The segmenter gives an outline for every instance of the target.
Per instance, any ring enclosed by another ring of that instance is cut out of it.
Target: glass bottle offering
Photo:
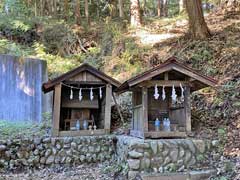
[[[86,130],[88,129],[88,124],[87,120],[84,120],[83,125],[83,129]]]
[[[155,123],[155,131],[160,131],[160,122],[158,118],[156,118]]]
[[[163,123],[163,127],[164,131],[170,131],[170,122],[169,118],[164,118]]]
[[[80,130],[80,122],[81,121],[77,120],[76,125],[76,129],[79,130]]]

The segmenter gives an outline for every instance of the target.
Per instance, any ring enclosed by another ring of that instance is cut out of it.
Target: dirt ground
[[[94,165],[94,164],[90,165],[86,164],[87,165],[82,165],[75,167],[68,167],[70,168],[63,167],[47,168],[39,170],[30,170],[18,173],[14,173],[10,172],[8,173],[0,174],[0,180],[64,180],[68,179],[75,180],[111,180],[115,179],[114,177],[114,173],[112,172],[106,172],[104,171],[105,165],[101,164]]]

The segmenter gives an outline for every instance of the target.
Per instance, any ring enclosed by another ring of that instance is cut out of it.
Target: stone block
[[[134,150],[132,151],[131,151],[128,153],[129,157],[134,158],[139,158],[143,157],[143,153],[140,153]]]
[[[156,141],[152,141],[151,143],[150,141],[150,146],[152,151],[154,155],[157,154],[158,150],[158,145]]]
[[[137,171],[129,171],[128,174],[128,179],[131,180],[135,179],[137,175],[139,172]]]
[[[140,167],[140,160],[136,159],[131,159],[127,160],[129,168],[132,170],[138,170]]]
[[[201,140],[194,140],[191,142],[193,142],[197,149],[200,153],[204,153],[206,149],[206,146],[205,141]]]

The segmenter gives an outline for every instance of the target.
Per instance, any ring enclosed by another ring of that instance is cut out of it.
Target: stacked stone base
[[[128,136],[82,136],[84,137],[79,137],[49,138],[51,137],[32,139],[17,139],[0,141],[0,169],[13,170],[27,168],[35,168],[59,165],[76,165],[86,163],[95,163],[99,162],[117,160],[120,165],[127,165],[128,169],[128,179],[134,179],[137,175],[159,173],[186,172],[190,169],[194,169],[201,167],[202,163],[207,164],[208,157],[211,151],[216,144],[206,140],[186,139],[163,139],[153,140],[151,139],[145,140]]]
[[[195,167],[200,167],[202,163],[206,161],[208,157],[208,153],[211,149],[211,142],[209,141],[190,139],[171,139],[149,140],[143,140],[136,138],[125,136],[118,136],[117,152],[118,156],[118,163],[125,162],[128,164],[129,170],[128,175],[129,179],[135,178],[137,174],[142,173],[154,173],[177,172],[182,172]]]
[[[46,137],[48,138],[26,139],[20,139],[8,140],[0,141],[0,165],[1,169],[12,170],[32,167],[36,168],[54,165],[66,165],[88,163],[93,163],[107,161],[111,160],[113,158],[114,152],[115,147],[114,146],[113,140],[115,136],[86,136],[82,137],[76,137],[54,138]]]

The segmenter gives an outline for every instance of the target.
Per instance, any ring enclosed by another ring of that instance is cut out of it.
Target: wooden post
[[[57,84],[55,87],[54,94],[54,99],[53,116],[52,127],[53,127],[52,131],[52,135],[54,136],[58,136],[59,134],[60,118],[61,101],[61,86],[62,88],[61,84]]]
[[[143,112],[143,116],[142,120],[143,118],[143,123],[144,127],[143,128],[143,132],[148,132],[148,91],[147,87],[142,87],[142,101],[143,109],[142,107]]]
[[[105,124],[104,126],[105,132],[110,133],[111,119],[111,102],[112,90],[112,86],[109,84],[107,84],[106,87],[106,96],[105,100],[106,98],[105,109],[105,114],[104,116]]]
[[[190,88],[188,85],[185,89],[185,106],[186,122],[186,130],[187,132],[191,132],[191,101],[190,92]]]

